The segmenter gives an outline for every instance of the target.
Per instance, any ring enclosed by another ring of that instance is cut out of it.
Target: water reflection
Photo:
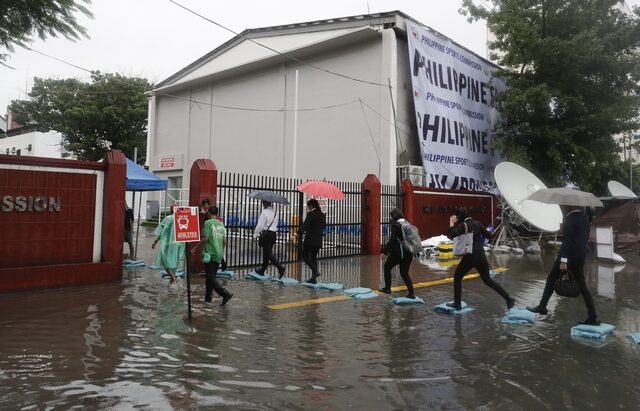
[[[235,295],[229,306],[203,308],[204,280],[196,276],[193,285],[194,321],[187,322],[184,289],[168,289],[155,270],[143,269],[128,271],[120,285],[113,285],[0,296],[0,327],[4,330],[0,347],[0,409],[107,409],[321,409],[587,409],[636,408],[640,399],[638,357],[640,350],[624,337],[625,332],[640,331],[640,268],[640,257],[626,256],[628,263],[622,268],[590,260],[587,276],[602,320],[616,325],[619,331],[598,348],[570,340],[569,328],[585,316],[583,300],[552,297],[549,307],[551,313],[532,326],[503,325],[504,302],[476,279],[464,283],[465,300],[476,309],[462,316],[434,314],[431,306],[451,299],[451,284],[417,288],[415,293],[427,302],[424,306],[394,307],[387,296],[361,301],[355,299],[274,311],[268,305],[335,295],[301,287],[252,282],[241,279],[224,280]],[[491,265],[509,268],[495,279],[512,292],[520,306],[538,302],[554,254],[518,256],[490,255]],[[339,281],[348,286],[378,287],[381,276],[381,258],[358,257],[345,260],[322,261],[326,281]],[[410,271],[415,283],[452,276],[455,265],[414,263]],[[288,272],[299,277],[303,272],[290,264]],[[401,284],[399,275],[393,274],[394,285]]]

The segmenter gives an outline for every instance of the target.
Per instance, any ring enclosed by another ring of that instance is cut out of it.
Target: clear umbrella
[[[531,194],[527,199],[530,200],[537,201],[550,204],[566,205],[588,207],[603,207],[603,203],[594,195],[592,193],[563,187],[561,188],[548,188],[540,189]]]

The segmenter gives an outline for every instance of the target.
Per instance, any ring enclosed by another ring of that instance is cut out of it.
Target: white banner
[[[447,39],[407,22],[409,55],[418,133],[427,185],[436,188],[497,192],[493,169],[501,161],[499,153],[493,150],[493,138],[492,127],[495,123],[497,111],[491,108],[491,100],[507,87],[501,79],[492,79],[492,73],[496,68]]]

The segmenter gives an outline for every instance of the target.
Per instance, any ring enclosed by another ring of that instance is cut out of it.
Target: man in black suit
[[[311,270],[312,274],[311,278],[306,282],[315,284],[320,273],[318,271],[317,256],[322,246],[323,236],[323,232],[326,225],[326,220],[325,215],[322,211],[316,199],[311,199],[307,201],[308,212],[305,219],[299,231],[299,234],[305,233],[303,244],[302,257],[305,262]]]
[[[578,286],[583,297],[588,311],[588,318],[582,323],[592,325],[600,325],[596,312],[592,297],[587,287],[584,274],[584,263],[586,258],[590,225],[587,217],[582,211],[580,207],[574,206],[562,206],[565,216],[563,223],[563,239],[559,254],[547,278],[545,287],[539,305],[532,307],[527,307],[528,310],[537,313],[544,314],[548,314],[547,304],[554,290],[555,283],[560,277],[561,273],[569,270]]]

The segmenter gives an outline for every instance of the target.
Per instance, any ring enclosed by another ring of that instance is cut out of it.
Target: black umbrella
[[[289,205],[290,203],[285,197],[276,193],[271,191],[262,190],[258,190],[250,193],[247,195],[251,198],[267,201],[271,203],[276,203],[280,204]]]

